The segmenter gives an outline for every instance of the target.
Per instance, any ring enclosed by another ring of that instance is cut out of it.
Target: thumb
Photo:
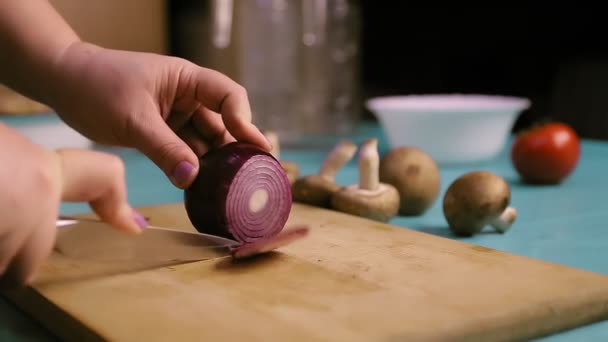
[[[199,165],[198,158],[195,153],[166,123],[159,115],[152,115],[148,121],[141,124],[136,133],[137,135],[133,142],[136,148],[138,149],[154,162],[166,175],[176,187],[184,189],[190,186],[197,174]]]

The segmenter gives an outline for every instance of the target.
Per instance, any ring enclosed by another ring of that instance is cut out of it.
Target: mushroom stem
[[[334,147],[326,157],[321,166],[319,173],[319,175],[326,179],[330,181],[334,181],[337,173],[342,166],[352,159],[356,151],[357,147],[355,144],[348,140],[343,140]]]
[[[494,220],[490,223],[497,231],[501,233],[505,233],[511,226],[517,217],[517,212],[515,208],[511,207],[507,207],[499,217]]]
[[[376,190],[379,185],[379,155],[377,147],[378,143],[377,139],[373,138],[364,141],[360,149],[359,162],[359,188],[367,190]]]
[[[276,132],[269,130],[265,130],[263,133],[269,142],[272,146],[272,150],[270,152],[278,161],[280,158],[280,149],[278,135]]]

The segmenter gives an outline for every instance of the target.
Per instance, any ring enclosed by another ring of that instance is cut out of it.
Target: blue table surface
[[[583,140],[581,160],[575,172],[563,183],[557,186],[529,186],[520,183],[517,175],[509,160],[509,142],[498,157],[492,160],[473,164],[441,167],[442,189],[438,199],[429,211],[419,217],[398,217],[391,220],[391,224],[456,239],[461,239],[487,247],[571,266],[608,275],[608,228],[606,224],[608,220],[608,183],[601,178],[608,173],[608,142]],[[459,238],[451,235],[441,210],[441,199],[448,185],[464,172],[481,169],[492,171],[506,179],[510,184],[512,192],[512,205],[517,208],[519,216],[515,224],[507,234],[480,234],[470,238]],[[137,151],[129,149],[103,148],[99,148],[119,156],[125,161],[129,200],[135,206],[141,206],[182,201],[182,191],[173,187],[157,167]],[[0,298],[0,341],[49,340],[53,338],[32,320],[18,311],[9,303]],[[608,341],[608,321],[589,325],[540,339],[544,341],[567,341],[571,340]],[[308,150],[283,148],[281,158],[298,162],[303,174],[315,173],[327,151],[323,149]],[[381,154],[389,149],[383,130],[374,123],[364,123],[352,136],[352,141],[359,143],[368,137],[378,137]],[[337,182],[344,184],[356,183],[358,174],[354,159],[338,173]],[[86,204],[64,203],[61,208],[62,213],[71,214],[91,211]],[[46,117],[35,119],[3,119],[7,124],[19,128],[36,120],[50,120]]]

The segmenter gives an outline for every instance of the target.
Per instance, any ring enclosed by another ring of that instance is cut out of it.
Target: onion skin
[[[184,201],[186,212],[193,226],[200,232],[230,238],[243,244],[247,244],[274,237],[282,231],[288,219],[292,205],[292,194],[289,180],[285,171],[275,157],[253,145],[241,142],[233,142],[207,152],[200,160],[199,172],[196,179],[184,193]],[[261,190],[268,194],[264,204],[258,212],[252,212],[250,199],[256,190]]]

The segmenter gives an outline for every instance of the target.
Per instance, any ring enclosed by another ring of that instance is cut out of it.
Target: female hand
[[[182,188],[188,187],[198,172],[198,158],[211,147],[237,140],[249,142],[269,151],[271,147],[265,137],[251,122],[251,112],[245,89],[219,72],[200,67],[183,59],[147,53],[112,50],[81,42],[76,42],[66,49],[59,59],[57,73],[57,81],[61,86],[54,89],[51,105],[68,124],[93,140],[103,143],[137,148],[159,166],[176,186]]]
[[[35,276],[37,270],[52,250],[57,230],[55,222],[59,214],[60,201],[80,201],[89,202],[92,209],[102,220],[125,232],[137,234],[147,224],[142,216],[135,212],[127,203],[123,164],[120,159],[112,155],[87,150],[69,149],[49,151],[29,141],[15,131],[0,124],[0,160],[2,164],[0,171],[0,230],[0,281],[3,286],[11,286],[29,284]]]

